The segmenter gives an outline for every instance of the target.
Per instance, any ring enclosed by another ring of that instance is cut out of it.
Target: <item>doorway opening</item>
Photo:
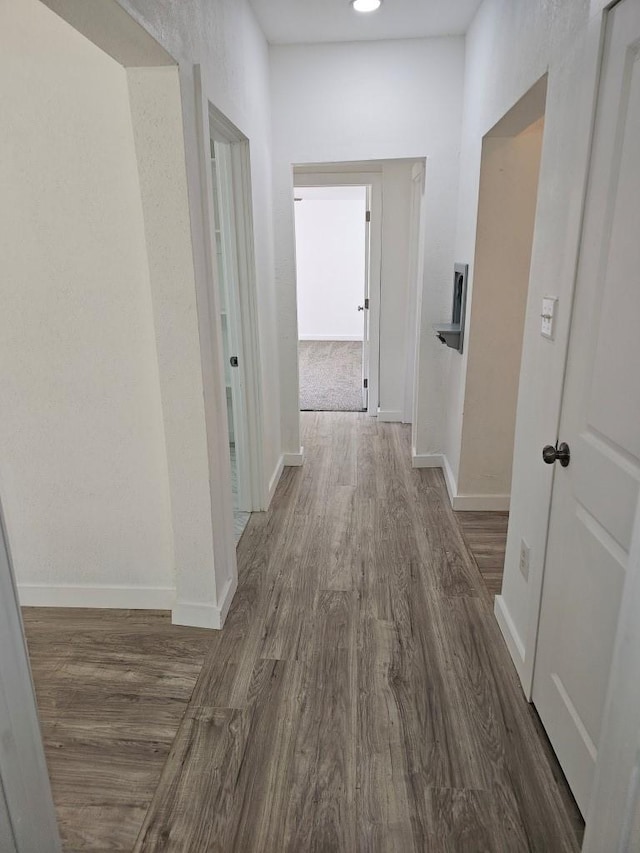
[[[463,510],[460,521],[466,539],[491,595],[498,595],[501,591],[505,557],[521,358],[527,306],[546,101],[546,80],[545,76],[507,113],[483,139],[470,323],[467,343],[468,359],[457,498],[453,509]],[[524,542],[522,555],[523,573],[527,571],[528,551]]]
[[[261,396],[257,373],[257,312],[253,282],[253,232],[251,208],[249,141],[210,103],[209,112],[213,247],[215,251],[214,275],[217,287],[218,323],[213,319],[221,341],[233,513],[233,527],[234,541],[237,545],[247,525],[251,512],[263,509],[260,425]]]
[[[361,186],[303,186],[294,189],[298,312],[300,410],[305,411],[366,411],[368,403],[369,351],[368,343],[370,187]]]

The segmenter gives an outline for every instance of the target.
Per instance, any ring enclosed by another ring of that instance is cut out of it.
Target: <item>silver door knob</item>
[[[542,452],[543,460],[546,464],[553,464],[557,461],[559,461],[562,467],[567,467],[570,462],[570,449],[567,443],[563,442],[556,446],[548,445],[544,447]]]

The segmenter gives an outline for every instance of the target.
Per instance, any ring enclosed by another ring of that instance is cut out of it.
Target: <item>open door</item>
[[[370,333],[370,294],[371,246],[371,188],[367,186],[366,195],[365,236],[365,261],[364,294],[362,308],[364,317],[363,332],[362,367],[362,407],[364,411],[368,411],[369,395],[369,369],[370,347],[369,337]]]
[[[221,305],[221,323],[231,463],[234,510],[247,513],[253,509],[251,495],[246,404],[244,350],[242,335],[241,308],[239,288],[238,244],[235,224],[236,216],[233,183],[231,145],[224,142],[213,139],[211,164],[215,222],[216,254]]]

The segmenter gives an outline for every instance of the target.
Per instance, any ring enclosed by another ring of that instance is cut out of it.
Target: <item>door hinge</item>
[[[365,298],[364,303],[364,305],[365,309],[369,309],[370,305],[369,304],[369,298]]]
[[[368,379],[364,379],[363,385],[366,390],[368,387]]]
[[[365,221],[368,223],[372,222],[371,221],[371,211],[369,210],[366,211]]]

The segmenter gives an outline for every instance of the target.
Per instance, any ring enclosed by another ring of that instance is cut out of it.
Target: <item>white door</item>
[[[362,358],[362,407],[365,412],[368,408],[369,392],[368,388],[369,382],[369,360],[370,346],[369,342],[370,326],[370,285],[371,251],[370,227],[371,213],[371,190],[368,186],[366,193],[365,252],[365,269],[364,294],[362,306],[364,316]]]
[[[221,323],[225,364],[225,383],[227,395],[228,416],[234,508],[243,511],[252,511],[250,475],[248,463],[248,444],[245,381],[244,349],[242,338],[241,310],[239,288],[238,245],[235,222],[236,218],[233,185],[233,169],[231,145],[216,140],[213,144],[212,169],[217,260],[221,303]]]
[[[640,2],[624,0],[610,13],[605,44],[571,332],[559,440],[569,444],[571,459],[567,468],[556,461],[548,542],[532,697],[581,810],[586,813],[598,752],[599,736],[639,489],[640,463]]]

